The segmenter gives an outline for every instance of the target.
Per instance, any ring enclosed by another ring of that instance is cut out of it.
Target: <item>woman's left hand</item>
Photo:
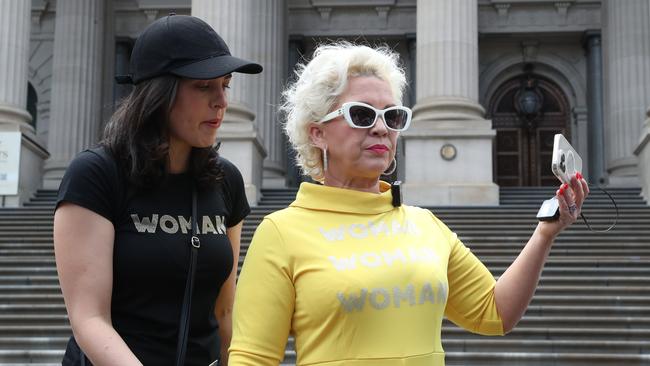
[[[554,238],[563,230],[575,222],[580,215],[581,209],[584,202],[589,193],[588,185],[580,173],[571,177],[570,185],[564,183],[556,192],[556,196],[559,204],[560,214],[558,220],[541,222],[538,229],[546,236]]]

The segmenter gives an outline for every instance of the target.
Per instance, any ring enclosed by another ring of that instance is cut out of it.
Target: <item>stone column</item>
[[[493,183],[492,170],[492,144],[495,134],[490,121],[484,119],[484,110],[478,103],[478,13],[476,0],[417,0],[417,75],[416,102],[412,127],[402,135],[405,141],[406,159],[404,190],[405,202],[423,206],[440,205],[497,205],[499,197],[498,186]]]
[[[267,156],[264,162],[263,187],[278,188],[286,186],[285,179],[286,172],[285,163],[286,149],[281,129],[278,108],[281,101],[282,86],[286,78],[286,69],[288,54],[287,11],[286,0],[253,0],[253,12],[247,15],[252,18],[253,32],[249,44],[252,49],[252,59],[258,62],[264,66],[264,72],[251,80],[254,103],[253,107],[257,116],[256,121],[262,135]]]
[[[585,33],[584,44],[587,60],[587,88],[588,130],[588,142],[587,167],[586,176],[590,182],[597,183],[604,183],[606,177],[604,159],[604,139],[603,116],[603,81],[601,35],[599,31],[589,31]]]
[[[289,75],[289,80],[295,81],[295,74],[294,74],[296,67],[299,63],[304,62],[302,59],[304,52],[303,36],[297,35],[289,38],[288,58],[287,67],[287,75]],[[286,139],[282,142],[287,146],[286,150],[286,165],[287,169],[286,180],[286,185],[289,187],[298,187],[303,180],[300,168],[295,164],[296,154],[295,150],[291,147]]]
[[[43,186],[48,189],[57,189],[70,161],[77,153],[95,144],[98,140],[101,121],[101,104],[103,73],[104,25],[105,5],[104,0],[58,0],[56,6],[51,111],[48,146],[51,156],[46,162]]]
[[[0,122],[3,130],[18,131],[34,131],[30,124],[32,118],[26,109],[28,74],[30,24],[31,20],[31,3],[17,0],[0,0],[0,50],[0,100]]]
[[[259,91],[253,89],[260,84],[253,79],[262,77],[259,75],[235,74],[230,85],[229,106],[222,125],[218,135],[218,140],[222,142],[220,153],[238,167],[242,174],[249,204],[256,205],[260,198],[263,169],[263,160],[267,154],[264,147],[263,137],[260,132],[263,127],[255,122]],[[192,0],[192,15],[202,19],[212,26],[228,45],[232,55],[253,61],[261,62],[255,58],[256,52],[253,48],[256,35],[254,29],[260,20],[251,16],[256,5],[253,0],[225,0],[217,2],[210,0]],[[267,65],[262,64],[265,74]]]
[[[40,177],[43,159],[47,158],[47,153],[41,145],[36,141],[34,128],[30,125],[32,117],[26,109],[28,77],[30,29],[31,21],[31,2],[19,0],[0,0],[0,135],[0,160],[17,159],[17,170],[9,170],[5,162],[0,170],[0,206],[18,206],[27,199],[40,185]],[[10,141],[16,141],[15,150],[10,148]]]
[[[640,177],[640,181],[642,189],[642,194],[649,205],[650,205],[650,106],[646,114],[647,118],[642,129],[641,137],[634,153],[639,158]]]
[[[603,35],[604,40],[605,80],[605,135],[607,150],[607,167],[610,185],[639,185],[639,159],[632,153],[638,144],[650,96],[650,23],[650,0],[603,1],[604,28]]]
[[[588,109],[585,107],[575,107],[571,109],[572,121],[572,144],[580,156],[584,159],[588,159],[590,146],[589,135],[589,118]],[[584,162],[582,170],[588,172],[588,163]],[[590,177],[588,182],[592,182]]]
[[[125,75],[129,73],[129,65],[130,59],[129,59],[132,49],[130,41],[124,40],[118,40],[115,47],[115,75]],[[130,93],[133,88],[133,86],[129,84],[122,84],[112,83],[113,87],[113,103],[117,104]]]
[[[409,98],[409,106],[413,106],[415,104],[417,95],[416,93],[417,83],[417,41],[416,34],[412,33],[406,35],[408,46],[409,59],[408,64],[407,76],[409,84],[407,91]]]

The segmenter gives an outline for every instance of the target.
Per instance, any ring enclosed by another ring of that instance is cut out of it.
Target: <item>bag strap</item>
[[[176,366],[183,366],[185,362],[185,357],[189,333],[189,329],[191,308],[191,302],[197,263],[198,251],[200,247],[200,241],[198,237],[197,210],[197,194],[196,187],[193,185],[192,196],[192,235],[190,239],[190,246],[191,250],[189,267],[188,271],[180,320],[177,348]]]

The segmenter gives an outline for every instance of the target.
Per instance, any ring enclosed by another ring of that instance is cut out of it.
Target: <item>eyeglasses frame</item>
[[[410,108],[403,106],[394,106],[381,110],[377,109],[370,105],[360,102],[347,102],[342,104],[341,108],[331,112],[318,121],[318,123],[323,123],[328,122],[340,116],[344,116],[344,119],[349,126],[353,128],[366,129],[372,128],[376,125],[377,121],[380,116],[384,122],[386,128],[392,131],[401,132],[407,130],[410,125],[412,118],[412,111]],[[372,124],[368,126],[358,126],[353,123],[350,114],[349,109],[355,106],[363,106],[372,109],[375,113],[375,118]],[[396,129],[389,127],[384,118],[385,113],[392,110],[402,110],[407,112],[407,121],[402,129]]]

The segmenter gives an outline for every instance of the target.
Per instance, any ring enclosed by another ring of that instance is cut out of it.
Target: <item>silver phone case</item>
[[[582,171],[582,160],[577,152],[566,139],[562,134],[556,134],[554,137],[554,142],[551,169],[554,174],[561,182],[570,184],[570,178],[577,173]]]

